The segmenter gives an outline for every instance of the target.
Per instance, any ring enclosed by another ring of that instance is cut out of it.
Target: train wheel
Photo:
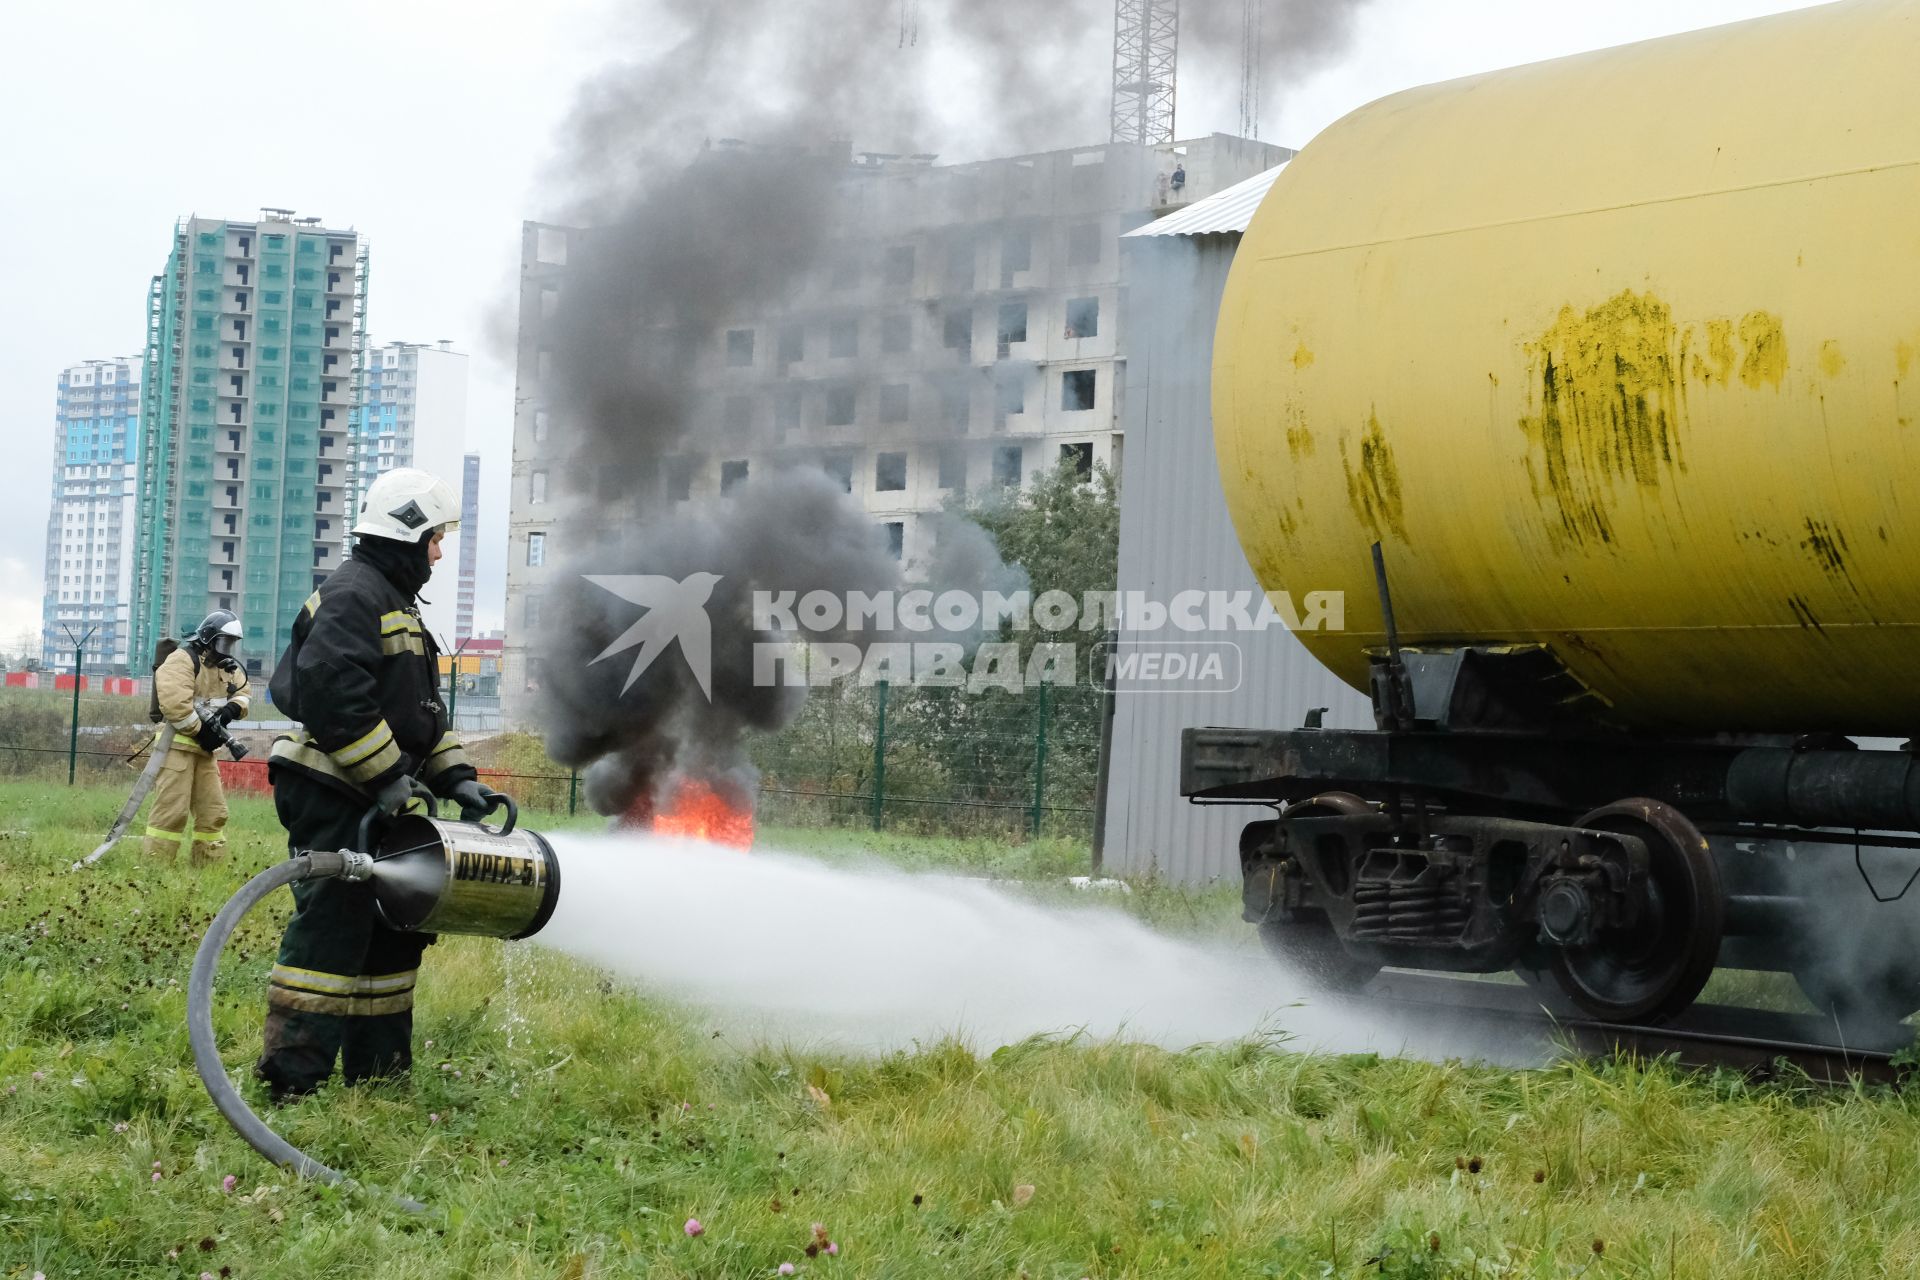
[[[1603,930],[1590,945],[1554,949],[1551,958],[1553,976],[1576,1005],[1593,1016],[1613,1022],[1661,1021],[1683,1011],[1697,996],[1716,966],[1724,923],[1724,890],[1706,840],[1681,813],[1660,801],[1630,798],[1598,809],[1572,825],[1640,837],[1650,852],[1645,906],[1634,926]]]
[[[1350,956],[1324,913],[1303,911],[1286,920],[1270,921],[1259,926],[1260,939],[1270,955],[1307,978],[1318,991],[1335,994],[1358,991],[1379,972],[1379,965]],[[1361,797],[1343,792],[1328,792],[1287,808],[1286,817],[1362,816],[1373,810]]]

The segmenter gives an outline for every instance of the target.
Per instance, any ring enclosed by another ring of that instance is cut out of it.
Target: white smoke
[[[982,1051],[1042,1034],[1083,1035],[1178,1047],[1280,1034],[1303,1048],[1539,1061],[1540,1046],[1487,1044],[1469,1029],[1401,1028],[1380,1014],[1303,999],[1304,986],[1258,950],[1168,937],[1111,908],[1044,906],[991,884],[943,875],[910,874],[878,865],[853,870],[757,849],[752,853],[636,833],[550,836],[563,873],[556,915],[536,941],[628,978],[650,993],[695,1004],[741,1034],[781,1042],[881,1051],[953,1037]]]

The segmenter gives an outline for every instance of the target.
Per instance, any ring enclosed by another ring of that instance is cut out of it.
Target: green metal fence
[[[843,684],[810,689],[799,715],[783,730],[751,739],[748,751],[761,772],[759,810],[766,821],[794,825],[844,825],[927,834],[1090,837],[1093,832],[1103,694],[1097,687],[1039,685],[1017,693],[880,685]],[[65,782],[70,768],[81,783],[131,779],[136,751],[152,736],[144,699],[49,690],[0,690],[0,776]],[[529,808],[545,812],[584,812],[579,774],[561,768],[488,770]]]

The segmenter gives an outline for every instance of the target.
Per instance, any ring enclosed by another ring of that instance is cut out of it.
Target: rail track
[[[1697,1005],[1669,1024],[1654,1026],[1608,1024],[1575,1013],[1549,1012],[1533,989],[1520,985],[1387,970],[1354,997],[1355,1004],[1392,1010],[1396,1027],[1412,1038],[1444,1030],[1455,1038],[1501,1044],[1515,1051],[1537,1050],[1545,1055],[1565,1047],[1591,1056],[1632,1055],[1644,1058],[1670,1056],[1688,1067],[1734,1069],[1760,1080],[1780,1075],[1783,1063],[1817,1082],[1841,1086],[1850,1083],[1897,1084],[1905,1073],[1892,1059],[1914,1041],[1914,1028],[1897,1026],[1843,1037],[1834,1023],[1824,1018],[1728,1006]]]

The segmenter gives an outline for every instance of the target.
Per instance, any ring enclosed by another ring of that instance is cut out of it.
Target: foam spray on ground
[[[881,1051],[954,1038],[982,1051],[1044,1034],[1114,1038],[1175,1048],[1283,1034],[1295,1048],[1518,1060],[1519,1046],[1495,1047],[1444,1029],[1398,1027],[1348,1007],[1302,1000],[1304,985],[1251,945],[1211,944],[1164,935],[1107,906],[1047,906],[986,882],[872,866],[848,868],[761,850],[749,853],[635,832],[551,835],[564,875],[556,913],[537,941],[628,978],[646,992],[689,1002],[742,1035],[790,1044]]]

